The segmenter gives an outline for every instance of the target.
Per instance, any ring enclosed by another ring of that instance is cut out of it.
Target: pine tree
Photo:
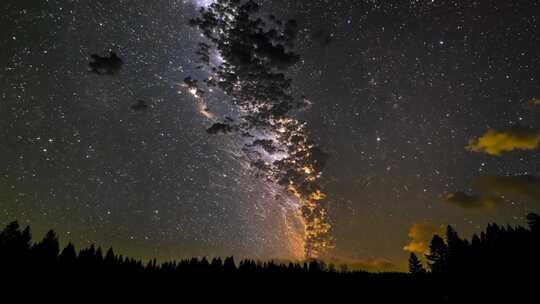
[[[426,271],[423,266],[421,262],[418,258],[415,253],[411,253],[409,259],[409,272],[412,274],[419,274],[426,273]]]
[[[77,258],[77,254],[74,245],[70,242],[62,251],[59,256],[59,261],[67,266],[71,266],[72,265],[76,262]]]
[[[428,260],[428,264],[431,269],[432,273],[442,273],[447,272],[448,268],[447,261],[448,252],[448,248],[446,244],[442,238],[438,235],[434,235],[430,244],[430,253],[425,255]]]
[[[110,247],[107,251],[105,255],[104,262],[104,266],[110,271],[111,271],[117,266],[117,262],[116,257],[114,253],[114,251],[112,247]]]
[[[447,262],[448,270],[454,272],[458,272],[462,270],[467,262],[466,251],[468,246],[468,242],[460,238],[456,230],[452,226],[448,225],[446,233],[447,249]]]
[[[31,244],[32,238],[30,226],[26,226],[26,227],[22,233],[20,242],[21,244],[21,249],[22,247],[24,251],[29,251]]]
[[[39,259],[46,263],[52,263],[56,261],[58,257],[60,251],[58,238],[53,230],[49,230],[43,239],[32,247],[32,253]]]
[[[232,257],[228,257],[224,260],[223,267],[226,272],[232,272],[236,271],[236,265],[233,257],[231,256]]]
[[[6,226],[0,233],[0,264],[4,264],[8,268],[23,266],[30,254],[31,238],[30,228],[28,227],[22,232],[20,231],[20,227],[17,221],[13,221]]]
[[[219,258],[214,258],[212,259],[210,267],[211,267],[212,271],[221,271],[223,266],[223,264],[221,258],[217,257]]]
[[[534,213],[529,213],[527,216],[527,221],[530,229],[533,233],[537,233],[540,232],[540,217],[538,214]]]

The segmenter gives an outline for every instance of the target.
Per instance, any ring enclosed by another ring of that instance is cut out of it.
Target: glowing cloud
[[[425,222],[414,223],[409,230],[408,236],[412,240],[405,246],[402,248],[406,251],[417,253],[424,254],[429,252],[429,245],[432,238],[435,234],[439,235],[443,235],[445,231],[445,227],[442,225],[436,225],[430,222],[424,221]]]
[[[540,132],[531,129],[523,128],[514,128],[501,131],[493,130],[488,130],[486,134],[475,140],[471,140],[467,148],[469,151],[480,152],[496,156],[502,154],[500,153],[516,150],[535,150],[540,144]]]
[[[529,101],[530,106],[531,105],[536,106],[540,106],[540,98],[536,98]]]

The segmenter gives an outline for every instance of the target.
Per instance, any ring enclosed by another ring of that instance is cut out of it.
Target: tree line
[[[498,301],[510,296],[514,302],[520,298],[527,299],[535,294],[529,284],[537,284],[528,277],[535,277],[540,269],[540,215],[530,213],[527,217],[529,228],[490,224],[485,231],[472,237],[470,241],[460,237],[452,226],[448,226],[445,237],[435,235],[431,242],[430,251],[426,256],[426,268],[418,256],[411,254],[409,261],[409,272],[373,273],[361,271],[336,270],[336,266],[315,260],[300,262],[280,263],[272,261],[266,262],[244,259],[237,263],[233,257],[219,258],[193,258],[161,263],[154,259],[146,262],[118,254],[111,248],[104,250],[93,245],[77,250],[71,242],[62,248],[55,232],[50,229],[40,241],[32,242],[31,227],[21,228],[16,221],[8,224],[0,233],[0,278],[7,279],[22,275],[29,285],[63,281],[79,283],[86,278],[114,279],[115,285],[141,279],[146,283],[175,284],[179,282],[193,282],[194,278],[200,277],[214,286],[223,286],[233,283],[254,284],[261,287],[261,281],[288,287],[302,284],[323,292],[332,286],[339,286],[344,293],[361,293],[363,299],[441,303],[480,300],[484,302],[488,300]],[[275,280],[275,275],[279,275],[279,280]],[[259,279],[251,280],[255,276]]]
[[[185,259],[160,263],[155,259],[145,262],[115,253],[113,248],[103,249],[94,245],[77,250],[71,242],[62,249],[56,233],[50,229],[40,241],[33,243],[30,225],[22,229],[16,220],[8,224],[0,233],[0,270],[28,271],[37,270],[50,270],[75,273],[94,272],[134,273],[203,274],[219,273],[228,274],[251,273],[331,273],[341,275],[355,273],[342,268],[338,271],[334,265],[315,260],[300,262],[279,263],[272,261],[266,262],[244,259],[237,263],[233,257],[207,259],[206,257]],[[527,217],[529,227],[500,226],[496,224],[489,224],[486,230],[468,240],[461,238],[452,226],[447,227],[445,237],[434,235],[430,244],[430,251],[425,256],[427,267],[425,267],[418,256],[411,252],[409,260],[409,273],[416,275],[484,275],[496,273],[513,273],[536,272],[540,269],[540,215],[531,212]]]
[[[61,249],[59,240],[56,233],[52,230],[48,231],[42,240],[32,244],[31,228],[27,225],[22,231],[18,221],[12,221],[0,233],[0,270],[30,271],[37,270],[52,270],[64,272],[111,272],[127,274],[132,273],[225,273],[313,273],[336,272],[335,267],[320,261],[313,260],[300,263],[279,263],[272,261],[265,262],[248,259],[243,259],[238,264],[232,256],[224,258],[216,257],[210,260],[205,257],[158,263],[156,259],[145,262],[115,253],[113,248],[109,248],[105,251],[93,244],[78,251],[71,242]]]
[[[470,240],[462,239],[451,225],[447,226],[445,238],[434,234],[429,247],[429,252],[425,256],[427,263],[427,269],[423,266],[421,261],[414,253],[410,253],[409,264],[409,272],[413,274],[424,274],[428,272],[435,274],[444,274],[449,276],[468,275],[483,275],[517,273],[537,273],[540,269],[540,216],[535,213],[527,214],[528,228],[519,226],[513,227],[509,225],[505,227],[494,224],[489,224],[486,229],[479,234],[474,234]]]

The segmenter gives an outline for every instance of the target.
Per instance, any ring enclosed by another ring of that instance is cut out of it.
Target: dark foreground
[[[147,263],[117,254],[111,248],[104,252],[100,247],[92,246],[77,251],[71,243],[61,250],[54,231],[49,231],[41,241],[33,244],[29,226],[22,231],[17,222],[10,223],[0,234],[0,275],[3,292],[9,290],[9,284],[34,288],[52,284],[56,291],[82,290],[87,293],[96,293],[107,290],[133,296],[146,291],[159,291],[163,295],[169,292],[196,293],[200,297],[221,297],[233,299],[247,297],[256,302],[267,300],[282,294],[295,295],[301,299],[328,299],[338,302],[380,302],[451,303],[476,301],[481,303],[507,301],[511,303],[536,302],[538,298],[540,254],[540,221],[538,215],[529,214],[529,227],[501,227],[495,224],[489,225],[486,231],[472,237],[471,241],[463,239],[449,226],[446,237],[434,236],[430,248],[430,253],[426,255],[428,270],[411,254],[410,273],[373,273],[336,270],[334,266],[316,260],[300,263],[289,263],[259,262],[251,260],[235,261],[233,257],[208,259],[204,258],[195,258],[163,263],[158,263],[154,260]]]

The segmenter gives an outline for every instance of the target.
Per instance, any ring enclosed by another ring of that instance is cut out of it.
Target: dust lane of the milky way
[[[61,240],[72,240],[79,246],[95,243],[135,257],[168,259],[189,256],[233,255],[260,258],[299,258],[302,231],[294,200],[279,186],[259,177],[243,154],[242,143],[232,136],[211,136],[205,131],[214,121],[236,111],[217,91],[206,99],[206,114],[181,84],[185,76],[204,77],[207,71],[199,69],[196,50],[202,34],[187,24],[200,7],[208,7],[210,0],[117,1],[3,0],[0,28],[0,225],[16,219],[31,226],[38,237],[49,227],[59,232]],[[331,156],[320,180],[328,197],[328,212],[336,245],[331,257],[373,269],[402,269],[407,253],[403,248],[409,241],[409,227],[418,222],[434,226],[451,224],[466,237],[493,221],[504,224],[523,224],[526,212],[539,210],[536,203],[516,199],[486,211],[469,211],[440,201],[446,194],[458,191],[472,193],[471,184],[482,175],[540,175],[539,150],[519,150],[493,155],[468,150],[469,141],[491,130],[506,130],[518,127],[539,130],[540,110],[529,102],[540,95],[539,0],[506,3],[455,1],[281,1],[260,1],[263,13],[297,20],[300,28],[295,47],[303,58],[292,74],[297,95],[307,95],[314,105],[298,117],[306,121],[311,138]],[[88,72],[88,56],[93,53],[105,54],[115,50],[125,63],[118,75],[104,78]],[[144,111],[133,111],[130,106],[143,99],[149,107]]]

